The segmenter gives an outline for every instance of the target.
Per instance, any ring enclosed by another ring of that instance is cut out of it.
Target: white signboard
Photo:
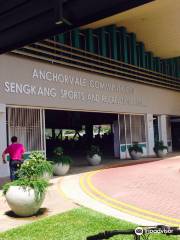
[[[144,113],[148,112],[153,113],[180,114],[180,95],[178,92],[157,88],[113,78],[74,69],[51,64],[52,63],[45,63],[15,56],[16,55],[2,55],[0,58],[0,77],[1,81],[0,90],[0,102],[7,104],[14,105],[37,106],[47,108],[53,108],[74,110],[91,111],[112,112],[116,113],[119,112]]]

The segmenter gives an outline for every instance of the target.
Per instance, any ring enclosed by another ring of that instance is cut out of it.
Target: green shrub
[[[10,187],[13,186],[19,186],[23,188],[24,188],[25,191],[28,187],[34,189],[35,193],[36,200],[39,200],[41,198],[49,184],[48,183],[46,180],[38,178],[37,179],[33,179],[23,178],[24,179],[19,179],[12,182],[8,183],[3,186],[3,194],[5,195]]]
[[[87,152],[87,154],[89,157],[93,157],[93,155],[97,154],[101,156],[102,154],[100,150],[99,146],[93,145],[92,144],[90,148]]]
[[[47,161],[43,153],[39,152],[32,152],[29,157],[29,159],[24,162],[21,166],[20,170],[18,170],[18,177],[21,178],[27,178],[31,179],[32,178],[43,177],[43,174],[47,173],[50,175],[52,175],[53,171],[53,167],[50,161]]]
[[[62,163],[62,165],[67,165],[72,163],[72,160],[70,156],[62,154],[64,153],[64,151],[62,147],[58,147],[56,148],[55,148],[53,152],[54,154],[54,155],[51,160],[56,164],[57,163]]]
[[[52,160],[55,164],[58,163],[62,163],[62,165],[65,165],[73,163],[72,162],[72,161],[71,157],[67,155],[62,155],[64,156],[54,156]]]
[[[133,145],[128,148],[130,155],[132,151],[143,153],[143,148],[137,143],[139,142],[134,142]]]
[[[56,147],[53,152],[53,153],[55,156],[59,156],[63,155],[64,151],[62,147]]]
[[[32,159],[37,161],[46,160],[44,153],[43,153],[39,151],[35,151],[31,152],[31,154],[29,155],[29,159]]]
[[[167,151],[168,149],[168,147],[164,145],[163,141],[157,141],[156,140],[155,145],[153,149],[156,154],[157,154],[157,153],[160,149],[162,151],[166,149]]]

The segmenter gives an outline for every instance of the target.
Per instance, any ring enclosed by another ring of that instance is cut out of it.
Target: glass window
[[[106,57],[107,57],[111,58],[112,57],[111,54],[111,41],[110,34],[111,33],[107,32],[105,34],[106,50]]]
[[[153,59],[153,70],[158,71],[158,64],[156,60],[157,59]]]
[[[130,38],[128,34],[126,38],[127,44],[127,51],[128,63],[131,63],[131,47]]]
[[[148,54],[145,54],[145,63],[147,70],[149,67]]]
[[[96,54],[100,54],[100,50],[99,39],[97,35],[93,34],[94,47],[94,51]]]
[[[80,45],[80,49],[85,50],[87,49],[86,40],[86,35],[82,33],[80,33],[79,37]]]
[[[71,31],[64,33],[65,43],[66,44],[70,46],[72,46],[72,42]]]
[[[167,74],[167,68],[165,60],[163,63],[163,73],[166,74]]]
[[[164,63],[160,62],[160,72],[163,73],[163,64]]]
[[[140,47],[137,43],[136,49],[137,53],[137,65],[140,66],[140,60],[141,62],[140,55]]]
[[[117,52],[118,60],[122,60],[122,55],[121,51],[122,45],[121,47],[120,33],[119,31],[116,32],[117,46]]]

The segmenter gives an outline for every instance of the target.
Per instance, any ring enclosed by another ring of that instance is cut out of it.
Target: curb
[[[90,197],[107,205],[108,206],[126,213],[131,215],[134,216],[139,217],[143,219],[165,224],[175,226],[180,226],[180,219],[178,219],[162,215],[148,210],[142,209],[130,204],[125,203],[121,201],[114,199],[100,191],[93,185],[90,178],[106,169],[102,169],[100,170],[95,171],[88,173],[86,173],[80,177],[80,186],[83,191]]]

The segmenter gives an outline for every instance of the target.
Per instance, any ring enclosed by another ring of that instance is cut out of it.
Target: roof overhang
[[[86,28],[97,28],[113,24],[126,27],[128,32],[132,32],[136,33],[137,40],[143,42],[147,51],[150,51],[154,53],[154,55],[163,58],[171,58],[180,56],[180,29],[179,25],[180,21],[180,0],[157,0],[147,4],[128,10],[100,20],[83,27]]]
[[[0,54],[14,49],[50,36],[56,34],[61,33],[66,31],[98,20],[133,8],[152,1],[154,0],[105,0],[101,1],[93,0],[51,0],[53,1],[45,0],[0,0],[0,23],[1,21],[0,30]]]

